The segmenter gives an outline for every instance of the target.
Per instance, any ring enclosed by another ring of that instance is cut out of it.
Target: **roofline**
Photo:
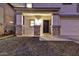
[[[15,7],[14,9],[17,11],[59,11],[60,8],[32,8],[20,7]]]
[[[79,16],[79,14],[58,14],[61,16]]]
[[[6,3],[13,9],[14,9],[14,5],[13,7],[10,3]]]

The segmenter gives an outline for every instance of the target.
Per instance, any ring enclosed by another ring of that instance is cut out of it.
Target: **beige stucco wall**
[[[4,33],[4,22],[3,24],[4,20],[4,8],[0,6],[0,35]]]
[[[31,27],[30,24],[30,18],[25,16],[24,19],[25,23],[24,21],[25,25],[24,24],[25,29],[25,34],[23,35],[29,36],[33,36],[34,34],[34,27]]]
[[[14,27],[14,23],[10,23],[11,21],[14,22],[14,11],[12,7],[7,4],[4,4],[5,12],[4,10],[5,14],[5,29],[9,31],[11,30],[15,30],[14,29],[13,25]]]
[[[73,17],[61,17],[61,35],[79,35],[79,17],[71,16]]]
[[[6,30],[14,30],[14,26],[13,28],[14,24],[14,23],[9,23],[13,21],[14,22],[14,11],[12,7],[6,3],[0,3],[0,25],[1,23],[0,28],[0,33],[1,35],[4,34],[5,29]]]

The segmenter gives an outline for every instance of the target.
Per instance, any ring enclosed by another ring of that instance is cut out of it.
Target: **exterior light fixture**
[[[27,3],[27,8],[32,8],[32,3]]]
[[[41,25],[41,19],[37,19],[36,17],[35,21],[35,25]]]
[[[8,22],[12,24],[14,22],[12,21]]]

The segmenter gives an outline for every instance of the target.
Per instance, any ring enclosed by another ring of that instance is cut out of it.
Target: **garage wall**
[[[61,31],[60,29],[61,33],[59,34],[64,35],[79,35],[79,17],[61,17]]]

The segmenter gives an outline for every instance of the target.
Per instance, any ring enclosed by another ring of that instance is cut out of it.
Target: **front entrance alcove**
[[[23,35],[26,36],[40,36],[48,34],[51,34],[51,18],[52,14],[50,13],[23,13],[23,19],[24,17],[23,21],[24,27],[23,29],[25,30]]]

